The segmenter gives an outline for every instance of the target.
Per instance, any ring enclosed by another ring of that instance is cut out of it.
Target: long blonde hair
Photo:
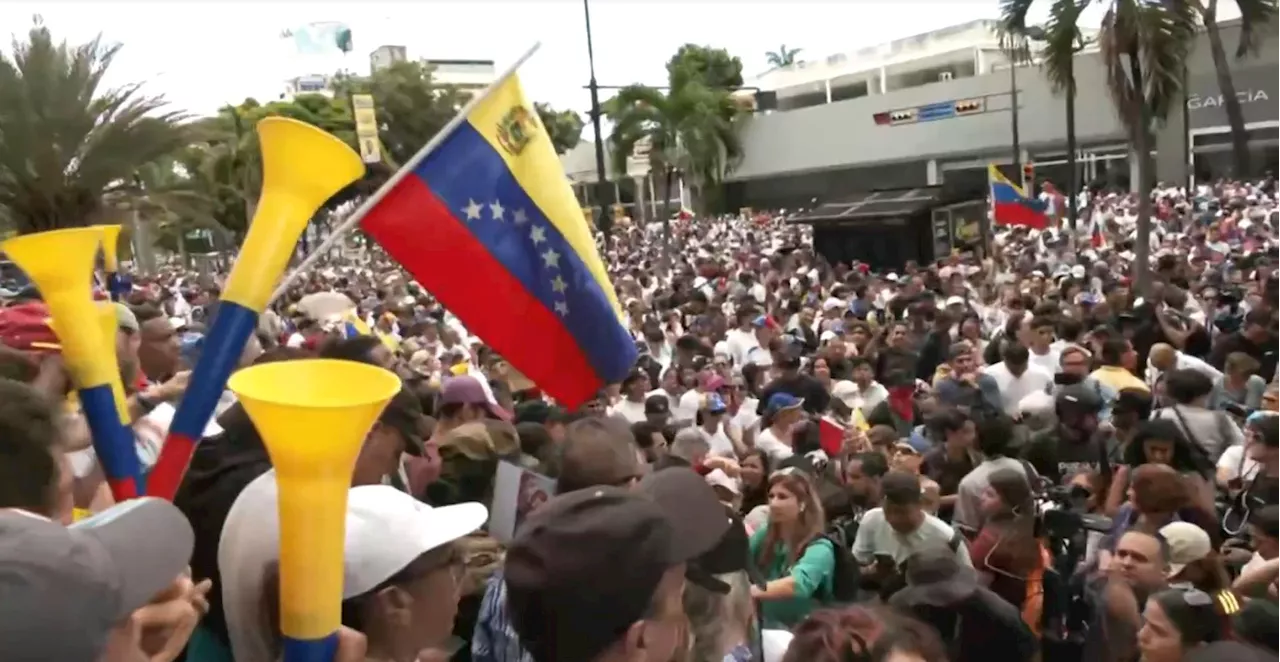
[[[729,594],[719,594],[692,583],[687,585],[683,601],[685,612],[689,625],[685,649],[676,655],[677,662],[720,662],[724,656],[722,639],[728,624],[736,624],[747,639],[739,643],[746,644],[754,635],[754,609],[750,594],[750,583],[744,571],[715,576],[730,587]]]
[[[763,569],[770,568],[773,562],[776,548],[779,543],[783,543],[787,557],[786,562],[788,567],[795,564],[808,544],[822,534],[826,524],[825,516],[813,484],[804,473],[794,470],[777,472],[770,477],[769,489],[779,486],[791,493],[800,505],[800,510],[794,540],[785,540],[779,526],[769,526],[760,547],[756,561],[758,566]]]

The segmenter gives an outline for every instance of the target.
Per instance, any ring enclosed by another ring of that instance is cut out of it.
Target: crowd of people
[[[523,662],[962,662],[967,660],[1252,661],[1278,655],[1277,575],[1280,570],[1280,434],[1277,429],[1277,190],[1270,180],[1155,189],[1150,288],[1135,288],[1136,197],[1102,190],[1082,194],[1084,223],[1041,230],[999,226],[990,247],[888,272],[822,260],[807,230],[782,216],[675,219],[666,243],[662,228],[620,223],[601,250],[640,357],[628,376],[572,410],[552,401],[375,249],[325,259],[264,314],[240,365],[321,357],[374,364],[396,372],[403,383],[363,442],[347,503],[341,614],[335,660]],[[114,504],[75,400],[49,308],[33,287],[14,286],[0,311],[0,660],[267,662],[280,658],[278,484],[262,437],[232,393],[221,401],[173,502],[145,498]],[[133,277],[133,291],[116,304],[118,361],[143,470],[153,466],[218,307],[221,273],[173,264]],[[500,464],[555,480],[555,496],[527,507],[510,537],[490,529]]]

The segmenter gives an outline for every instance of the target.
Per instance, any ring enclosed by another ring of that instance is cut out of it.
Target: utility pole
[[[592,32],[589,5],[589,0],[583,0],[590,74],[589,86],[591,101],[591,119],[595,137],[595,156],[597,172],[596,193],[595,198],[600,207],[600,213],[596,227],[604,234],[606,244],[609,240],[612,223],[610,195],[605,164],[604,143],[601,126],[601,110],[599,100],[599,88],[595,74]]]

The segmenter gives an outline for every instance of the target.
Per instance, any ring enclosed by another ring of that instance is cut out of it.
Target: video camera
[[[1046,488],[1038,504],[1039,508],[1041,529],[1048,538],[1056,540],[1071,540],[1081,531],[1088,531],[1106,533],[1112,529],[1112,519],[1103,515],[1087,513],[1087,503],[1090,495],[1086,487],[1074,486],[1051,486]]]

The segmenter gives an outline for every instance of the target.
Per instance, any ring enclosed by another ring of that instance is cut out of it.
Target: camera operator
[[[1022,456],[1042,476],[1046,477],[1055,485],[1062,485],[1065,478],[1081,471],[1089,471],[1102,477],[1105,486],[1111,482],[1112,469],[1107,454],[1105,435],[1099,432],[1099,416],[1104,404],[1096,389],[1081,383],[1061,388],[1055,396],[1055,411],[1058,421],[1056,426],[1033,435],[1024,448]]]

